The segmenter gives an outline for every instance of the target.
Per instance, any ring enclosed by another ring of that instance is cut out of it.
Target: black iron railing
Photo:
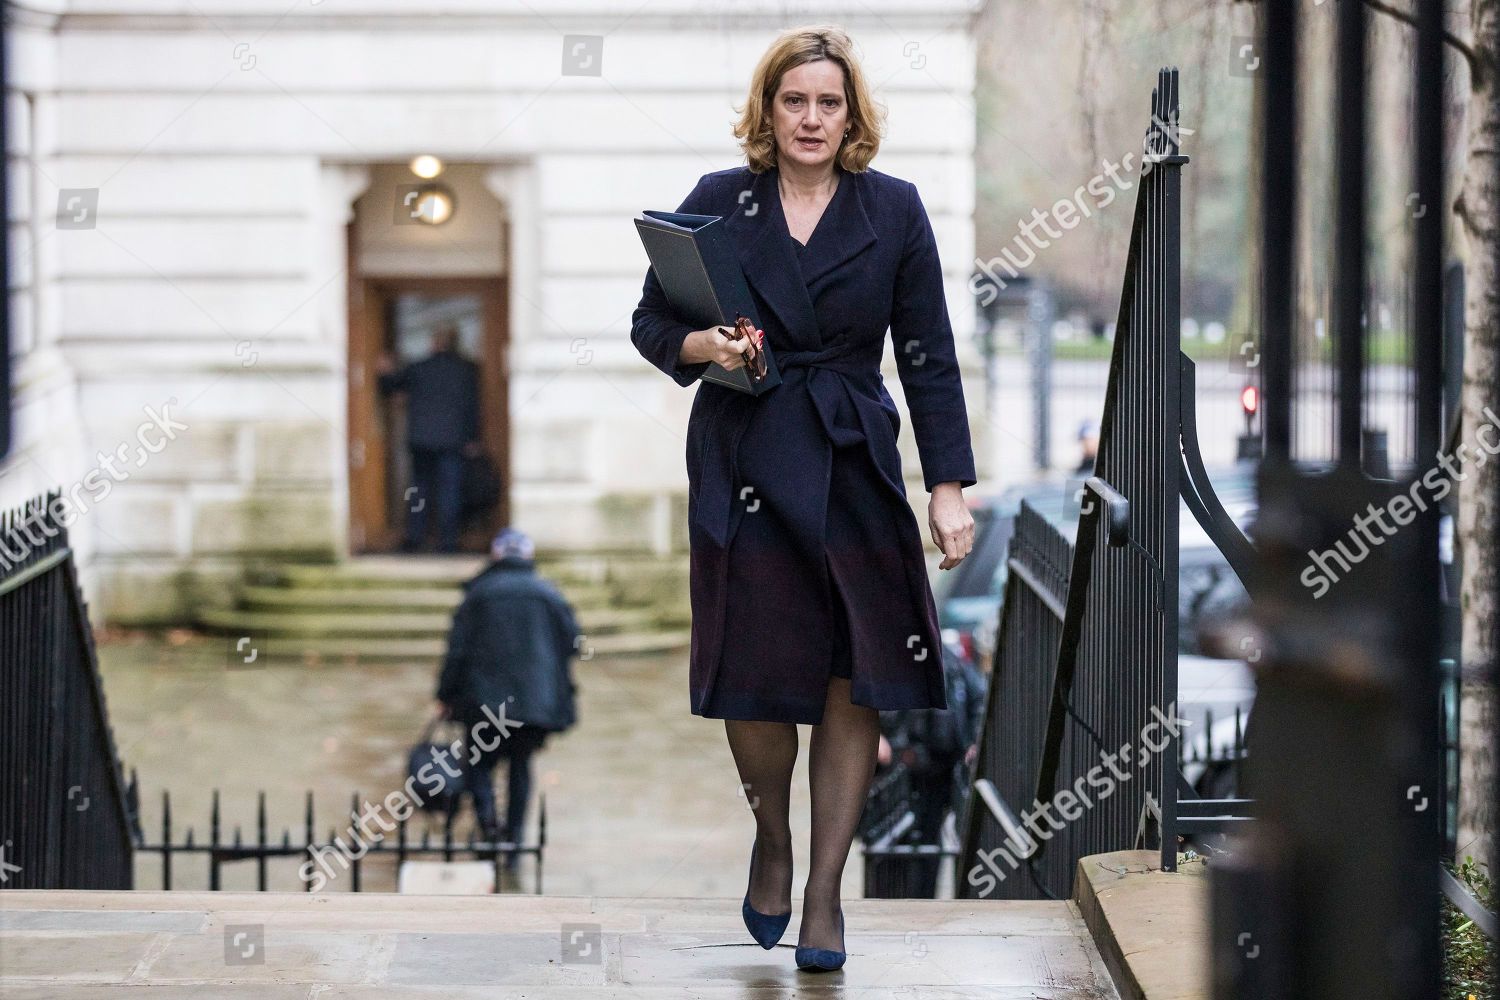
[[[148,843],[139,823],[139,784],[133,773],[127,786],[108,716],[86,605],[79,592],[61,504],[54,493],[0,516],[0,781],[0,888],[130,889],[135,886],[134,869],[138,854],[159,856],[162,889],[173,889],[175,864],[185,857],[203,857],[208,864],[208,889],[220,890],[224,865],[247,862],[255,864],[257,889],[270,889],[270,866],[276,859],[293,859],[291,882],[309,891],[327,886],[359,892],[371,860],[403,861],[425,859],[495,860],[495,890],[500,891],[502,861],[534,857],[535,891],[541,893],[547,820],[545,796],[541,797],[538,839],[532,844],[454,838],[452,812],[443,817],[440,837],[426,825],[414,838],[409,818],[359,824],[362,806],[357,792],[343,833],[331,829],[325,841],[316,837],[313,794],[307,793],[302,842],[294,844],[287,829],[276,842],[269,837],[264,791],[258,796],[254,840],[247,839],[239,826],[224,835],[218,792],[214,791],[208,838],[200,840],[190,828],[176,840],[170,795],[163,791],[161,840]]]
[[[0,888],[124,889],[132,887],[134,827],[115,743],[108,721],[103,689],[85,603],[80,595],[64,517],[67,512],[54,492],[0,516],[0,731],[0,861]]]
[[[1291,0],[1264,0],[1255,51],[1259,63],[1263,370],[1265,390],[1265,460],[1259,468],[1255,616],[1266,643],[1257,672],[1256,732],[1246,766],[1258,813],[1244,852],[1210,869],[1213,891],[1212,955],[1215,996],[1231,1000],[1311,996],[1389,1000],[1437,996],[1443,991],[1440,927],[1443,761],[1439,711],[1442,610],[1438,506],[1431,488],[1441,480],[1442,328],[1446,90],[1444,5],[1433,0],[1412,4],[1410,61],[1380,60],[1381,86],[1408,86],[1413,232],[1405,293],[1410,295],[1414,404],[1407,422],[1416,466],[1395,480],[1373,478],[1364,454],[1368,341],[1369,188],[1372,19],[1379,16],[1363,3],[1333,4],[1332,51],[1298,52],[1329,34],[1305,30],[1306,9]],[[1294,404],[1308,319],[1298,313],[1304,289],[1298,261],[1326,258],[1333,275],[1333,467],[1304,468],[1294,446],[1308,414]],[[1306,87],[1303,74],[1333,67],[1334,197],[1300,192],[1299,123],[1325,119],[1320,80]],[[1408,517],[1350,564],[1324,570],[1340,543],[1349,551],[1361,520],[1400,508]],[[1333,245],[1300,245],[1321,227],[1306,220],[1327,221]]]
[[[1023,501],[1008,550],[1008,576],[1002,603],[985,722],[979,745],[975,785],[960,825],[962,847],[956,881],[958,897],[985,896],[1024,898],[1066,894],[1069,872],[1045,876],[1035,868],[1028,850],[1031,839],[1022,826],[1020,812],[1033,802],[1047,729],[1052,676],[1061,639],[1072,545],[1056,527]]]
[[[960,896],[1063,897],[1070,892],[1078,858],[1136,846],[1160,850],[1162,869],[1175,871],[1180,835],[1217,831],[1244,822],[1248,802],[1204,797],[1182,775],[1184,725],[1177,700],[1179,504],[1184,502],[1239,575],[1246,576],[1254,550],[1217,500],[1201,462],[1193,413],[1193,364],[1180,352],[1180,169],[1187,161],[1178,144],[1178,73],[1163,69],[1153,96],[1140,182],[1106,391],[1094,474],[1084,482],[1073,543],[1024,503],[1013,538],[979,766],[965,821],[958,883]]]
[[[178,860],[199,858],[207,864],[207,889],[221,891],[225,865],[254,864],[256,891],[269,891],[275,886],[310,891],[366,891],[367,869],[391,873],[391,880],[376,891],[395,891],[402,863],[412,860],[474,860],[494,863],[494,892],[502,892],[502,873],[508,859],[534,858],[534,893],[542,893],[543,855],[547,832],[546,795],[539,796],[538,836],[534,844],[477,839],[473,829],[462,841],[454,838],[454,814],[450,812],[434,821],[442,823],[441,835],[435,838],[424,814],[414,813],[397,817],[367,808],[358,791],[353,794],[348,812],[323,840],[317,836],[314,793],[306,791],[302,837],[294,844],[290,829],[283,827],[279,838],[272,838],[265,791],[257,793],[254,829],[249,839],[238,823],[226,835],[218,789],[213,791],[207,839],[199,839],[191,826],[179,835],[175,827],[170,792],[162,791],[160,841],[138,843],[138,852],[155,855],[160,859],[162,889],[173,890]],[[130,786],[131,801],[135,802],[138,786],[134,774]],[[410,833],[414,823],[422,828],[419,837]],[[281,861],[274,880],[271,867],[277,861]]]

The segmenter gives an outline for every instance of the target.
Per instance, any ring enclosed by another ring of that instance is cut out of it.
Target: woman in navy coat
[[[965,405],[933,230],[914,184],[868,167],[878,149],[884,114],[871,98],[848,36],[835,27],[789,29],[774,42],[756,67],[743,117],[736,127],[748,164],[703,175],[677,211],[722,216],[760,316],[757,337],[775,356],[784,383],[757,397],[698,379],[711,361],[738,368],[746,344],[725,327],[697,330],[675,318],[653,271],[648,270],[630,335],[641,355],[683,387],[697,384],[686,441],[692,620],[689,689],[693,714],[722,720],[757,826],[743,917],[760,944],[773,947],[790,917],[793,864],[788,816],[790,778],[798,750],[797,723],[811,724],[812,843],[797,955],[799,968],[838,968],[845,959],[839,883],[875,767],[880,710],[946,708],[939,632],[918,526],[908,503],[897,442],[901,419],[879,371],[889,328],[929,498],[928,529],[946,570],[960,563],[972,547],[973,523],[961,490],[976,481]]]

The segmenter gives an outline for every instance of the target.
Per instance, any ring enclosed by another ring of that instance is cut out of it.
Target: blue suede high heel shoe
[[[792,914],[790,910],[786,914],[771,915],[762,913],[754,909],[749,902],[748,888],[742,906],[742,915],[747,928],[753,937],[761,947],[768,950],[774,948],[786,930]],[[752,846],[749,872],[753,873],[756,847]]]
[[[805,947],[799,945],[794,953],[797,968],[808,971],[835,971],[844,966],[848,952],[841,950]],[[841,906],[838,911],[841,940],[844,934],[844,918]]]

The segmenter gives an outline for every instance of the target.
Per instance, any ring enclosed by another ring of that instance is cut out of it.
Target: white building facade
[[[397,406],[374,389],[379,356],[419,357],[436,324],[457,324],[465,353],[482,364],[484,446],[504,479],[501,509],[470,533],[471,544],[497,522],[525,528],[543,549],[683,551],[686,544],[684,438],[692,394],[643,362],[628,337],[647,262],[630,220],[642,208],[675,208],[701,174],[744,162],[730,130],[756,60],[782,27],[837,22],[857,41],[869,81],[889,110],[888,137],[873,166],[917,183],[938,235],[979,457],[982,369],[973,345],[974,17],[980,0],[862,0],[805,7],[768,2],[448,0],[438,11],[414,0],[32,0],[7,6],[10,286],[16,443],[0,470],[0,507],[58,488],[74,498],[71,532],[96,616],[130,623],[186,620],[197,603],[218,600],[254,560],[333,561],[392,548],[400,530],[406,473]],[[924,526],[926,498],[907,419],[901,432],[912,501]],[[414,156],[438,157],[443,171],[427,181],[411,171]],[[435,226],[405,210],[414,203],[452,213]],[[891,353],[886,384],[902,402]]]

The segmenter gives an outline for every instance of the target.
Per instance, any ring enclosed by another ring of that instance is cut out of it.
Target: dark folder
[[[635,224],[656,275],[677,318],[699,330],[721,325],[733,328],[739,314],[749,318],[759,329],[761,325],[744,276],[724,228],[724,217],[648,210],[635,218]],[[744,366],[731,371],[711,362],[701,377],[705,380],[757,396],[782,382],[769,343],[763,345],[767,368],[765,378],[755,383]]]

